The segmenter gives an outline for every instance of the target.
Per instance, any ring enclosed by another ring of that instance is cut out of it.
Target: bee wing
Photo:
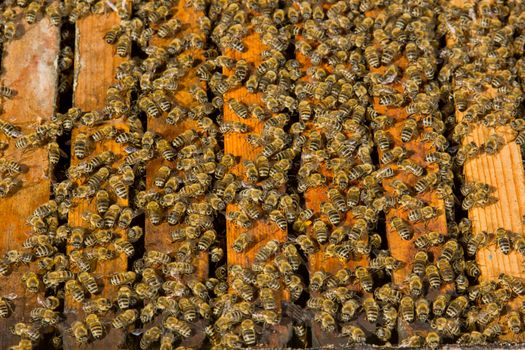
[[[141,328],[137,328],[139,329],[136,329],[132,331],[131,330],[131,334],[132,334],[137,336],[142,334],[148,329]]]
[[[118,10],[114,3],[108,0],[106,0],[105,3],[108,7],[110,7],[113,11],[118,13]],[[124,3],[125,0],[123,0]]]
[[[4,298],[9,300],[13,300],[17,298],[18,297],[17,294],[13,293],[11,293],[6,295],[5,294]]]
[[[312,315],[310,311],[292,302],[289,302],[283,301],[283,304],[285,308],[284,313],[294,320],[294,322],[297,321],[301,323],[305,323],[309,322],[312,318]]]

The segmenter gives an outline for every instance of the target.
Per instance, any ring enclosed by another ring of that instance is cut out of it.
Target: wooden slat
[[[104,108],[107,88],[113,83],[116,69],[125,59],[116,55],[115,47],[106,43],[103,38],[108,31],[120,22],[119,16],[114,12],[101,15],[90,15],[76,22],[75,82],[74,87],[74,106],[85,112],[92,111],[100,111]],[[97,278],[102,291],[97,297],[105,297],[115,301],[118,287],[110,285],[109,279],[113,273],[127,270],[127,257],[122,253],[116,255],[115,259],[97,263],[95,269],[91,273]],[[116,348],[125,341],[125,331],[114,329],[109,323],[105,327],[105,337],[99,341],[88,344],[83,348]],[[69,224],[73,227],[88,227],[87,223],[82,219],[82,214],[87,211],[96,212],[95,200],[90,199],[75,200],[75,207],[69,212]],[[65,312],[69,325],[76,320],[84,321],[85,316],[80,303],[76,303],[71,297],[67,295],[65,305]],[[104,151],[111,151],[120,157],[118,164],[122,161],[124,153],[121,146],[113,140],[95,143],[89,158]],[[80,126],[73,129],[72,140],[81,132],[92,134],[96,129]],[[74,348],[78,346],[71,333],[64,337],[65,348]],[[101,126],[113,125],[118,128],[126,130],[127,126],[122,120],[116,119],[105,123]],[[82,161],[77,159],[72,151],[71,166],[78,165]],[[112,321],[114,315],[111,311],[102,321],[108,323]],[[128,206],[128,201],[120,199],[116,202],[122,207]],[[125,231],[116,229],[115,233],[125,238]],[[68,246],[68,253],[75,249],[72,246]],[[85,301],[89,300],[88,294]]]
[[[472,234],[476,235],[484,232],[494,234],[498,228],[502,228],[514,234],[523,235],[525,231],[523,218],[525,214],[525,179],[522,149],[514,141],[515,133],[509,125],[491,127],[487,127],[478,122],[470,122],[470,132],[462,138],[461,144],[465,145],[472,142],[479,146],[484,145],[491,135],[495,134],[504,139],[505,143],[499,152],[492,154],[483,153],[476,157],[466,160],[463,167],[464,181],[468,183],[488,184],[493,191],[489,194],[497,200],[485,206],[475,206],[468,211],[468,216],[472,223]],[[518,251],[513,250],[507,255],[503,254],[499,248],[493,236],[488,244],[480,248],[476,254],[476,261],[481,271],[480,281],[497,281],[501,274],[506,274],[524,280],[523,257]],[[472,25],[467,27],[463,33],[449,31],[447,38],[447,47],[451,49],[459,47],[462,51],[467,47],[476,47],[482,35],[473,29],[482,21],[482,16],[472,17]],[[482,89],[476,99],[469,101],[469,106],[479,102],[481,95],[492,100],[502,94],[491,86],[488,82],[483,82]],[[507,330],[499,337],[499,341],[506,342],[521,343],[525,342],[525,331],[515,334]],[[453,0],[450,4],[461,9],[468,5],[475,13],[479,14],[481,10],[478,6],[470,7],[477,2]],[[525,298],[520,295],[511,301],[505,310],[519,309]],[[460,78],[455,78],[452,85],[453,90],[460,89],[463,82]],[[455,115],[458,123],[462,122],[465,114],[456,109]],[[500,72],[491,69],[487,66],[484,76],[489,77]],[[513,70],[506,62],[499,69]],[[510,86],[514,83],[516,78],[503,82]],[[490,1],[483,2],[488,6],[495,6],[495,1]],[[460,33],[463,46],[457,44],[457,37]],[[489,31],[485,36],[494,34]]]
[[[57,93],[57,68],[55,64],[59,51],[59,30],[50,23],[49,19],[44,19],[33,25],[27,25],[21,17],[17,22],[22,34],[14,40],[3,45],[1,85],[14,89],[18,93],[11,99],[2,99],[3,112],[1,118],[21,127],[23,133],[32,133],[39,118],[43,124],[50,120],[54,112]],[[19,162],[27,167],[28,171],[18,177],[22,182],[22,188],[12,196],[0,200],[0,212],[3,218],[0,223],[2,234],[0,240],[0,254],[4,255],[8,250],[22,250],[22,242],[29,236],[30,228],[26,222],[27,218],[32,214],[35,208],[49,200],[51,184],[51,170],[49,166],[47,148],[43,147],[24,152],[15,148],[15,140],[9,139],[9,146],[4,155],[7,159]],[[0,319],[0,348],[5,349],[16,344],[20,338],[12,334],[9,329],[17,322],[30,322],[29,315],[32,308],[38,306],[36,298],[44,296],[44,289],[41,287],[37,294],[28,293],[20,280],[26,271],[36,271],[36,264],[20,265],[7,277],[1,277],[0,297],[13,293],[18,296],[13,302],[13,313],[9,319]],[[1,140],[8,141],[2,133]]]
[[[229,266],[238,265],[249,267],[253,264],[256,252],[270,240],[276,239],[284,243],[287,238],[287,231],[280,230],[277,225],[265,217],[254,222],[251,228],[246,230],[236,226],[232,221],[227,221],[227,261]],[[241,122],[249,126],[251,134],[261,135],[264,124],[253,115],[245,119],[238,117],[229,107],[227,101],[232,98],[247,105],[263,104],[261,99],[262,93],[250,93],[244,85],[224,93],[224,122]],[[247,160],[255,161],[256,157],[261,153],[262,149],[251,145],[247,140],[248,133],[229,132],[224,135],[224,152],[238,157],[239,163],[229,170],[236,175],[244,178],[244,167],[242,163]],[[248,26],[248,34],[243,40],[246,47],[245,51],[241,53],[232,49],[226,49],[224,54],[232,58],[236,61],[243,59],[253,68],[258,66],[262,61],[261,52],[267,48],[261,41],[259,35],[253,31],[253,26]],[[280,324],[273,327],[265,327],[265,331],[261,338],[268,347],[284,347],[291,336],[289,324]],[[242,232],[249,232],[253,235],[255,244],[247,251],[240,253],[235,252],[232,247],[233,243]],[[278,305],[289,298],[286,292],[275,292]],[[227,212],[238,209],[234,204],[228,204]],[[231,75],[231,71],[226,70],[225,75]]]
[[[387,230],[386,234],[390,253],[395,259],[402,262],[403,266],[392,273],[392,280],[397,287],[402,287],[408,276],[412,273],[414,257],[418,250],[413,242],[420,236],[433,231],[446,236],[448,231],[444,202],[438,195],[436,190],[432,189],[413,196],[423,201],[437,210],[438,216],[428,221],[410,223],[407,217],[409,212],[406,208],[398,207],[387,210],[386,215]],[[426,164],[425,155],[436,151],[430,142],[421,140],[424,133],[433,130],[420,125],[423,115],[417,114],[413,116],[418,122],[419,127],[418,135],[408,142],[401,141],[401,133],[406,120],[410,117],[407,113],[404,105],[400,107],[387,107],[379,103],[379,97],[373,97],[373,108],[378,113],[392,118],[394,125],[385,130],[391,138],[391,147],[401,146],[405,148],[407,152],[406,158],[425,168],[425,175],[439,173],[439,164]],[[415,175],[401,169],[395,163],[391,165],[395,172],[395,176],[381,181],[386,195],[396,197],[394,189],[391,185],[393,181],[398,180],[413,188],[418,179]],[[399,318],[398,331],[400,341],[421,331],[430,331],[430,324],[417,321],[410,324]],[[390,224],[393,217],[402,218],[410,227],[413,233],[411,239],[407,240],[402,239],[396,229]],[[394,63],[400,70],[399,76],[403,77],[400,81],[390,85],[400,93],[404,93],[403,83],[405,70],[409,65],[405,56],[401,56]],[[440,256],[440,246],[430,248],[435,263]],[[442,284],[441,293],[447,293],[454,289],[454,283]],[[387,66],[382,66],[377,68],[369,67],[371,73],[383,74]],[[368,12],[366,16],[377,17],[384,9],[376,9]],[[436,296],[436,291],[429,290],[426,297],[432,299]],[[383,152],[378,148],[379,159],[383,156]],[[373,43],[377,48],[381,48],[380,43]],[[381,168],[386,164],[381,164]]]
[[[369,266],[369,261],[368,256],[360,255],[356,255],[346,262],[336,257],[328,256],[325,252],[327,244],[319,246],[320,249],[308,257],[308,269],[310,276],[319,271],[323,271],[329,274],[334,275],[342,269],[349,269],[353,270],[359,266]],[[305,203],[306,208],[312,209],[315,217],[325,216],[321,213],[321,204],[329,201],[328,196],[328,192],[331,187],[336,187],[333,183],[333,172],[327,169],[327,164],[321,164],[320,173],[327,177],[326,185],[307,189],[304,193]],[[322,330],[318,322],[311,322],[312,332],[312,346],[328,346],[332,345],[343,346],[348,342],[348,337],[341,337],[337,331],[333,333],[329,333]],[[306,73],[313,66],[309,58],[304,56],[300,52],[296,52],[296,58],[301,64],[301,70]],[[305,135],[308,137],[309,132],[314,131],[320,132],[323,138],[326,139],[325,131],[317,124],[313,121],[307,121]],[[351,228],[355,220],[350,209],[338,225]],[[312,231],[312,227],[309,225],[307,231],[312,240],[315,241]],[[312,81],[312,77],[307,74],[301,79],[304,81]],[[333,67],[325,63],[324,68],[328,71],[333,71]],[[349,287],[353,289],[360,290],[359,283]],[[303,150],[301,157],[304,159],[308,154]],[[359,186],[358,181],[353,181],[352,185]],[[321,102],[311,99],[312,104]],[[295,40],[301,40],[299,35]],[[313,297],[319,293],[312,293]],[[368,240],[368,237],[362,239]]]
[[[177,229],[184,228],[185,224],[171,226],[165,221],[158,225],[152,224],[148,217],[146,217],[145,232],[145,251],[154,250],[167,253],[175,253],[182,242],[172,242],[170,233]],[[189,118],[175,125],[166,124],[165,115],[158,118],[148,117],[148,130],[171,141],[175,137],[188,130],[194,130],[200,134],[204,133],[197,121]],[[189,90],[192,86],[199,86],[204,87],[196,75],[196,68],[192,68],[178,81],[179,89],[170,96],[173,104],[189,109],[196,104]],[[186,7],[184,1],[179,1],[174,10],[174,16],[181,21],[183,30],[177,35],[182,39],[193,33],[200,34],[196,19],[203,15],[203,11],[197,11],[192,7]],[[158,169],[162,166],[169,166],[176,175],[170,175],[184,177],[183,172],[176,173],[176,164],[167,161],[158,155],[147,164],[146,175],[146,190],[156,192],[160,189],[154,185],[154,179]],[[193,262],[196,266],[195,273],[184,278],[189,279],[197,279],[204,282],[208,275],[208,269],[209,259],[208,252],[202,252],[196,255]],[[193,333],[191,337],[183,339],[182,346],[194,348],[200,348],[205,338],[203,330],[205,325],[203,320],[199,320],[191,325]],[[203,60],[203,49],[189,49],[180,55],[193,57],[196,61]],[[152,40],[153,45],[161,47],[166,46],[173,38],[164,39],[155,36]],[[160,327],[165,316],[161,314],[154,322]]]

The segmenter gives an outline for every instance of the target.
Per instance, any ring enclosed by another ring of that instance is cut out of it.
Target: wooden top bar
[[[6,86],[16,91],[16,95],[12,99],[2,98],[3,112],[0,118],[22,128],[22,133],[30,133],[38,123],[44,123],[50,120],[55,110],[58,77],[56,63],[59,52],[59,30],[50,23],[49,19],[43,19],[32,25],[27,25],[21,17],[17,22],[21,33],[14,40],[3,45],[1,85]],[[35,208],[49,200],[50,196],[52,170],[49,165],[47,147],[42,147],[26,152],[15,148],[15,139],[8,139],[2,134],[0,140],[10,143],[2,157],[16,161],[26,166],[28,171],[18,177],[21,182],[21,188],[11,196],[0,200],[0,212],[3,218],[0,222],[1,235],[0,240],[0,252],[2,256],[9,250],[22,250],[22,243],[30,234],[31,229],[26,220],[33,212]],[[37,298],[45,296],[42,284],[38,293],[28,293],[21,280],[24,273],[28,271],[36,271],[36,262],[29,265],[22,264],[13,268],[13,272],[6,277],[0,277],[0,296],[4,297],[13,293],[18,297],[12,301],[13,307],[11,316],[7,319],[0,319],[0,348],[5,349],[18,343],[20,338],[11,333],[10,328],[17,322],[29,322],[29,312],[38,305]]]
[[[105,105],[106,91],[115,80],[116,67],[126,59],[116,55],[115,47],[106,43],[103,39],[105,34],[120,22],[118,15],[114,11],[101,15],[91,15],[76,21],[76,45],[74,75],[74,106],[80,108],[83,112],[96,111],[101,111]],[[95,269],[89,273],[99,278],[98,283],[102,290],[96,297],[104,297],[115,300],[118,286],[110,286],[109,279],[113,273],[127,271],[127,257],[122,253],[111,260],[97,263]],[[106,325],[103,339],[83,346],[90,349],[101,348],[116,348],[126,340],[124,331],[115,329],[110,325]],[[96,212],[96,201],[89,198],[75,201],[75,207],[69,212],[69,224],[73,227],[87,227],[86,223],[82,218],[82,214],[87,211]],[[65,304],[65,313],[70,324],[76,320],[84,321],[85,315],[82,309],[82,304],[77,303],[68,294]],[[124,155],[122,147],[113,140],[96,143],[87,159],[104,151],[111,151],[120,157],[119,164],[122,160]],[[120,129],[126,130],[127,126],[123,121],[116,119],[106,122],[101,126],[112,125]],[[75,127],[72,133],[72,141],[81,132],[93,133],[93,129],[85,127]],[[71,335],[64,337],[64,343],[67,348],[74,348],[78,346],[75,339]],[[77,159],[72,151],[71,160],[71,166],[77,165],[81,160]],[[119,198],[116,202],[122,207],[128,206],[128,201]],[[102,321],[110,323],[114,314],[110,312]],[[115,229],[116,233],[124,238],[126,234],[124,230]],[[68,246],[68,252],[74,250],[73,246]],[[88,294],[85,300],[89,300]],[[112,198],[113,202],[117,198]]]
[[[146,217],[144,241],[146,251],[154,250],[166,253],[172,253],[176,252],[181,243],[172,242],[171,232],[186,225],[182,224],[171,226],[164,220],[160,225],[155,225]],[[161,135],[169,141],[187,130],[192,130],[202,134],[203,130],[199,127],[199,123],[195,120],[188,118],[175,125],[166,124],[165,115],[158,118],[148,117],[148,131]],[[196,75],[196,68],[192,68],[178,81],[179,87],[170,97],[173,103],[189,109],[195,102],[189,89],[195,85],[205,88]],[[196,19],[203,15],[202,11],[197,11],[192,7],[186,7],[184,1],[179,1],[174,10],[174,18],[178,18],[181,22],[183,30],[179,33],[178,37],[183,38],[191,33],[200,33]],[[166,161],[161,157],[157,157],[147,163],[146,174],[146,191],[159,191],[154,182],[157,171],[161,166],[168,166],[178,173],[174,176],[184,176],[183,172],[175,170],[175,163]],[[181,345],[193,348],[200,348],[205,338],[203,329],[208,321],[199,320],[190,325],[193,330],[192,336],[183,339]],[[208,275],[209,263],[209,255],[207,251],[198,253],[192,263],[196,265],[196,272],[186,278],[190,279],[196,278],[204,283]],[[196,61],[203,60],[203,49],[189,49],[180,55],[193,57]],[[173,38],[165,39],[156,36],[151,40],[152,44],[161,47],[166,46]],[[153,323],[160,326],[166,315],[160,314]],[[146,328],[152,324],[146,324]]]
[[[227,132],[224,136],[224,154],[231,154],[238,158],[238,164],[230,169],[233,174],[245,179],[243,160],[254,161],[263,149],[252,145],[246,140],[249,134],[261,135],[264,123],[252,115],[245,119],[239,117],[228,105],[228,100],[232,98],[247,105],[257,104],[262,105],[262,93],[250,93],[244,85],[227,91],[224,95],[224,122],[242,122],[250,127],[249,133]],[[243,229],[228,220],[226,224],[227,246],[227,261],[229,266],[238,265],[245,267],[251,267],[255,260],[255,253],[270,240],[278,240],[285,243],[287,236],[287,230],[280,230],[276,224],[266,218],[254,221],[252,226],[248,229]],[[248,29],[248,34],[243,40],[247,50],[241,52],[226,48],[224,54],[236,61],[243,59],[249,64],[251,71],[262,62],[261,54],[266,48],[259,36],[250,25]],[[260,338],[267,347],[282,347],[286,345],[291,335],[291,327],[282,323],[268,328]],[[254,244],[246,251],[238,253],[233,250],[233,243],[242,232],[250,232],[254,238]],[[274,292],[280,309],[281,301],[289,300],[288,293],[282,290]],[[239,209],[236,205],[227,204],[227,212]],[[224,74],[228,76],[233,73],[226,69]]]

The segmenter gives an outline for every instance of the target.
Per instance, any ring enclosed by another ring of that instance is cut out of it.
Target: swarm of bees
[[[175,0],[111,1],[66,0],[62,1],[6,0],[0,7],[0,38],[3,43],[16,39],[21,20],[31,24],[47,16],[54,25],[115,11],[122,20],[100,39],[115,47],[115,55],[127,59],[117,67],[103,110],[87,111],[74,107],[26,133],[6,119],[0,119],[0,131],[22,151],[47,146],[50,165],[57,165],[65,155],[57,137],[72,134],[71,161],[65,180],[53,183],[53,198],[37,207],[27,221],[31,231],[20,250],[7,251],[0,261],[0,275],[8,276],[21,265],[31,266],[20,278],[27,292],[44,296],[24,320],[10,329],[21,341],[12,349],[31,349],[51,334],[54,347],[61,348],[64,337],[80,345],[101,341],[112,328],[128,333],[131,348],[186,349],[193,336],[203,333],[213,349],[262,346],[284,326],[293,329],[294,342],[309,347],[308,328],[316,328],[347,345],[365,343],[436,348],[445,343],[481,345],[497,341],[500,335],[522,333],[525,307],[509,303],[525,293],[523,281],[503,273],[494,280],[479,280],[481,271],[475,260],[477,251],[493,245],[504,255],[516,252],[525,256],[525,237],[502,226],[491,232],[474,232],[472,222],[455,214],[498,202],[491,185],[457,179],[465,163],[480,156],[497,154],[509,142],[525,145],[525,123],[519,116],[525,78],[525,7],[520,2],[488,1],[458,6],[439,0],[242,1],[232,0],[185,0],[184,9],[197,15],[187,24],[178,17],[181,6]],[[28,170],[15,159],[0,158],[0,197],[12,196],[23,185],[17,176]],[[60,94],[73,86],[74,49],[65,45],[58,60]],[[143,217],[147,228],[169,227],[161,241],[172,245],[146,248],[142,258],[137,253],[145,243]],[[131,259],[129,268],[104,277],[97,272],[99,264],[121,258]],[[386,226],[389,240],[401,242],[413,254],[402,261],[391,255],[382,225]],[[253,154],[250,158],[223,151],[222,146],[240,137]],[[17,295],[0,296],[0,318],[12,317]],[[325,263],[338,262],[340,270],[308,270],[307,260],[317,259],[321,252]],[[254,256],[248,264],[226,264],[227,248],[239,255]],[[471,140],[470,133],[479,126],[492,130],[482,145]],[[398,332],[398,326],[415,324],[425,330],[407,338]],[[262,241],[256,230],[263,222],[280,234]],[[178,130],[174,135],[144,127],[145,119]],[[73,321],[64,326],[63,306],[79,309]],[[206,256],[214,270],[203,280],[199,262]],[[67,218],[81,203],[90,203],[75,223]],[[11,99],[17,92],[0,85],[0,99]],[[249,52],[253,37],[263,47],[255,56]],[[238,235],[226,238],[223,222]]]

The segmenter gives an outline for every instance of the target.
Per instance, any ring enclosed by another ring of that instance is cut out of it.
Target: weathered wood
[[[148,217],[146,217],[144,241],[146,251],[153,250],[168,253],[176,252],[181,243],[172,241],[170,232],[187,225],[183,224],[171,226],[165,221],[158,225],[152,224]],[[148,130],[169,140],[173,139],[185,131],[192,130],[200,134],[204,132],[196,120],[188,118],[174,126],[166,123],[164,115],[158,118],[148,117]],[[179,89],[171,94],[170,98],[173,104],[189,109],[196,104],[189,90],[193,86],[205,87],[196,75],[196,68],[192,68],[178,81]],[[187,37],[190,33],[200,34],[200,30],[197,24],[196,19],[203,15],[203,11],[197,11],[192,7],[186,7],[184,1],[179,1],[174,10],[174,16],[180,20],[183,29],[178,35],[181,39]],[[147,163],[146,174],[146,191],[156,191],[160,189],[154,185],[155,174],[161,166],[169,166],[176,175],[171,176],[184,176],[183,172],[177,172],[175,163],[167,161],[161,157],[157,157]],[[191,337],[183,339],[181,345],[193,348],[200,348],[205,338],[203,319],[189,325],[192,327],[193,333]],[[195,256],[193,262],[196,266],[196,272],[186,278],[191,279],[196,278],[202,282],[208,277],[209,257],[207,252],[201,252]],[[203,59],[203,49],[188,49],[180,56],[189,56],[198,61]],[[163,39],[156,36],[150,41],[153,45],[161,47],[168,45],[172,39]],[[160,326],[166,315],[161,315],[153,322]]]
[[[227,244],[227,261],[229,266],[238,265],[249,267],[253,264],[256,252],[269,241],[275,239],[285,243],[287,239],[287,231],[279,229],[277,225],[265,217],[254,222],[251,228],[246,230],[237,226],[232,222],[228,220],[226,224]],[[261,99],[262,93],[250,93],[245,86],[241,86],[224,93],[224,122],[241,122],[249,126],[251,134],[261,135],[264,123],[252,115],[245,119],[240,118],[229,108],[227,101],[232,98],[247,105],[263,104]],[[233,174],[245,178],[243,162],[247,160],[254,161],[261,152],[261,147],[255,147],[247,141],[248,133],[227,132],[224,136],[224,152],[238,157],[239,163],[230,169]],[[248,29],[248,36],[243,39],[246,49],[243,53],[230,49],[226,49],[224,54],[232,58],[236,61],[243,59],[253,68],[258,66],[262,61],[261,54],[266,48],[259,36],[250,25]],[[291,326],[287,323],[268,328],[261,338],[268,347],[280,347],[285,346],[291,335]],[[235,252],[232,247],[233,243],[242,232],[248,232],[253,235],[255,244],[247,251],[240,253]],[[274,293],[279,305],[290,297],[283,290]],[[236,205],[228,204],[227,212],[238,210]],[[225,75],[233,74],[230,70],[225,70]]]
[[[48,19],[44,19],[31,26],[20,17],[17,21],[19,35],[11,42],[5,43],[3,47],[1,85],[9,87],[18,93],[11,99],[2,99],[3,112],[1,119],[21,127],[23,133],[31,133],[39,122],[44,123],[50,120],[55,110],[58,74],[56,63],[59,51],[59,29],[53,26]],[[3,155],[7,159],[16,161],[27,167],[27,171],[17,178],[22,182],[20,190],[9,197],[0,199],[0,212],[3,218],[0,222],[1,235],[0,242],[0,256],[10,250],[21,250],[23,241],[29,237],[30,228],[26,221],[36,207],[48,201],[50,196],[52,170],[49,165],[47,148],[43,147],[24,152],[15,148],[15,139],[7,139],[2,133],[1,141],[9,142],[9,146]],[[8,330],[17,322],[30,322],[29,314],[32,308],[37,307],[37,298],[44,295],[43,287],[35,294],[27,292],[21,280],[24,273],[28,271],[37,271],[36,263],[29,265],[18,265],[8,277],[0,277],[0,297],[13,293],[18,296],[13,302],[12,315],[7,319],[0,319],[0,348],[5,349],[16,344],[20,339]]]
[[[113,27],[121,21],[115,12],[99,15],[91,15],[76,22],[76,39],[74,93],[74,106],[85,112],[92,111],[100,111],[104,108],[107,88],[114,82],[116,69],[125,59],[116,55],[115,47],[106,43],[103,39],[104,35]],[[115,300],[118,287],[110,285],[109,279],[113,273],[127,270],[127,258],[123,253],[117,255],[114,259],[97,263],[95,268],[91,273],[97,278],[102,291],[97,297],[104,297]],[[114,328],[108,324],[105,328],[105,335],[103,339],[83,346],[83,348],[116,348],[125,341],[125,332]],[[75,207],[69,212],[69,224],[73,227],[90,227],[82,218],[82,214],[87,211],[96,212],[95,201],[90,199],[75,200]],[[112,166],[117,166],[122,161],[124,153],[122,147],[113,140],[97,142],[92,149],[90,156],[106,151],[111,151],[121,159]],[[65,312],[69,326],[76,320],[83,321],[85,317],[81,304],[77,303],[68,295],[65,302]],[[64,337],[65,347],[69,349],[79,347],[71,333]],[[80,132],[91,134],[96,130],[81,126],[73,129],[72,134],[73,141]],[[114,119],[103,124],[102,126],[112,125],[120,129],[126,130],[127,126],[122,120]],[[128,200],[113,198],[121,207],[127,206]],[[111,312],[104,318],[103,322],[111,322],[115,314]],[[71,166],[77,165],[80,161],[71,153]],[[126,234],[124,230],[115,229],[116,233],[124,238]],[[68,253],[75,249],[71,246],[68,246]],[[87,295],[86,301],[90,299]]]

